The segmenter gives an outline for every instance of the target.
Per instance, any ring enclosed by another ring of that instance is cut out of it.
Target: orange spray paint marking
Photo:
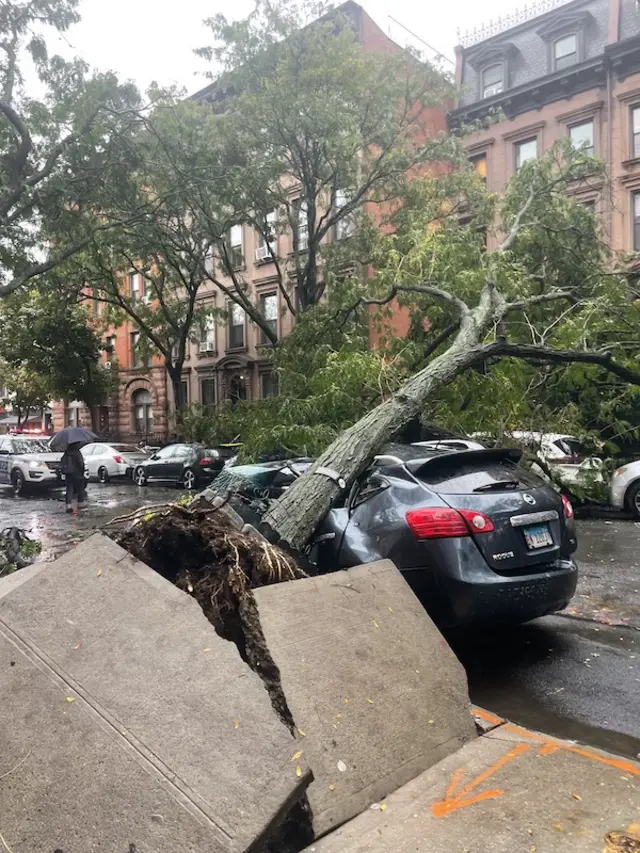
[[[551,755],[561,750],[573,753],[611,767],[624,773],[640,776],[640,765],[622,759],[601,755],[587,748],[570,745],[560,742],[511,724],[505,724],[500,727],[501,731],[508,732],[524,738],[537,741],[541,745],[540,754],[545,755]],[[473,709],[473,713],[489,722],[501,722],[500,718],[479,709]]]
[[[529,750],[529,746],[525,744],[519,744],[506,755],[501,758],[490,767],[455,793],[464,778],[464,769],[459,769],[453,775],[444,799],[432,804],[432,812],[435,817],[444,817],[452,812],[488,799],[496,798],[504,794],[504,789],[495,789],[471,795],[473,790],[483,783],[505,765],[520,755]]]

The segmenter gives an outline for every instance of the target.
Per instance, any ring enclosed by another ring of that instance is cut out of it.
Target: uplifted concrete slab
[[[625,832],[640,821],[640,767],[638,763],[506,724],[475,740],[393,793],[375,810],[369,809],[308,849],[318,853],[455,853],[600,853],[605,847],[605,835],[612,831]]]
[[[0,681],[3,699],[0,710],[0,831],[14,853],[106,851],[152,853],[162,850],[234,853],[255,849],[301,796],[311,777],[303,760],[291,761],[297,743],[274,712],[262,682],[242,661],[235,646],[218,637],[196,603],[103,535],[96,535],[22,582],[0,583]]]
[[[318,577],[255,590],[262,627],[270,652],[280,670],[285,696],[297,726],[304,732],[299,744],[315,775],[308,793],[317,837],[338,826],[476,737],[469,701],[465,671],[393,563],[384,561]]]

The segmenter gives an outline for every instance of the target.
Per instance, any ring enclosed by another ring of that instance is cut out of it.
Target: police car
[[[31,437],[23,435],[0,436],[0,484],[12,486],[14,493],[20,495],[30,488],[46,489],[60,485],[62,481],[60,470],[61,453],[50,452],[47,440],[41,437]]]

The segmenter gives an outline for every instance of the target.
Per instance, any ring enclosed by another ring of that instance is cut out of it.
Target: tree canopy
[[[137,131],[141,103],[135,86],[120,83],[113,74],[92,73],[81,60],[66,61],[48,53],[45,37],[47,30],[63,32],[78,19],[78,0],[4,0],[0,6],[0,206],[0,296],[8,295],[51,269],[87,245],[94,233],[119,225],[107,215],[111,196],[124,192],[132,166],[128,142]],[[28,91],[25,81],[31,67],[36,73]]]

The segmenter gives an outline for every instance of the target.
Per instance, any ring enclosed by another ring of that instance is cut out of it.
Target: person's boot
[[[73,508],[71,505],[67,505],[66,508],[65,512],[68,514],[72,514],[73,512]]]

